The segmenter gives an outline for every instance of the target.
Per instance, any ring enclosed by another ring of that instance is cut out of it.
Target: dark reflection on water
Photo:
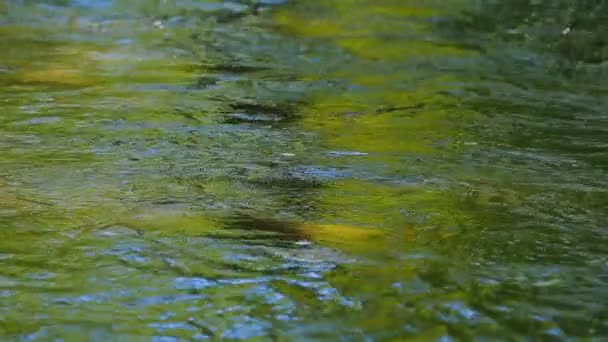
[[[143,1],[0,1],[0,313],[0,339],[63,340],[330,339],[559,339],[606,336],[606,210],[608,182],[606,170],[606,8],[603,2],[491,1],[268,1]]]

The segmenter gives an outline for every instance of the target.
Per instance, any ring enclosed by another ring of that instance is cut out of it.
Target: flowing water
[[[247,1],[145,0],[0,0],[0,340],[35,341],[162,341],[212,339],[289,340],[561,340],[582,337],[608,339],[608,3],[604,1],[360,0],[251,0]]]

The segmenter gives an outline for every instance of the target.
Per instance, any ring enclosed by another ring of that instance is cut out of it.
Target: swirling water
[[[3,0],[0,9],[0,340],[183,340],[214,339],[471,340],[605,338],[608,334],[608,239],[607,235],[608,87],[608,8],[605,2],[495,1],[323,0],[313,1],[77,0],[47,1]]]

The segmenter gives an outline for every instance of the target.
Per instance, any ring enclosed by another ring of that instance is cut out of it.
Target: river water
[[[583,337],[608,338],[608,13],[605,1],[357,0],[256,0],[244,1],[148,0],[0,0],[0,340],[28,341],[180,341],[212,339],[259,340],[562,340]]]

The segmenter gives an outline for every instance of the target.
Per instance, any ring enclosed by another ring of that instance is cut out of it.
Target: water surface
[[[68,1],[0,0],[0,339],[33,341],[70,340],[325,339],[330,340],[494,340],[604,338],[608,335],[608,237],[607,233],[608,105],[608,8],[605,2],[531,1],[276,0],[238,1]]]

